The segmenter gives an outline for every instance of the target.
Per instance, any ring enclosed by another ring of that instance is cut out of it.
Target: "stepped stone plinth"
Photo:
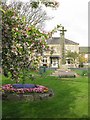
[[[57,69],[51,76],[57,76],[62,78],[66,78],[69,77],[67,78],[72,77],[76,77],[78,75],[76,73],[70,70],[61,69]]]

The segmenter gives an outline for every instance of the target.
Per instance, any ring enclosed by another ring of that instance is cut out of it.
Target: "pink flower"
[[[7,84],[2,86],[2,90],[7,91],[5,92],[9,92],[22,93],[33,93],[31,92],[41,93],[48,92],[48,88],[44,86],[40,85],[36,85],[38,86],[34,88],[12,88],[14,87],[10,84]]]

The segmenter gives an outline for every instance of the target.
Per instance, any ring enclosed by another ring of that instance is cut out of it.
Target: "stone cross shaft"
[[[62,29],[60,30],[61,40],[61,65],[64,64],[65,64],[65,38],[64,37],[65,33],[67,30],[66,31],[62,25]]]

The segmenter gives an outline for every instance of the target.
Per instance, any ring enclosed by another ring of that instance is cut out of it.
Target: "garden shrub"
[[[81,74],[81,76],[87,76],[88,75],[88,71],[87,70],[83,70]]]

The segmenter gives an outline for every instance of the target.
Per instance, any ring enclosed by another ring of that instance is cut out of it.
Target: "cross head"
[[[64,35],[64,34],[67,30],[66,31],[62,25],[62,29],[60,31],[61,33],[59,34],[63,35]]]

